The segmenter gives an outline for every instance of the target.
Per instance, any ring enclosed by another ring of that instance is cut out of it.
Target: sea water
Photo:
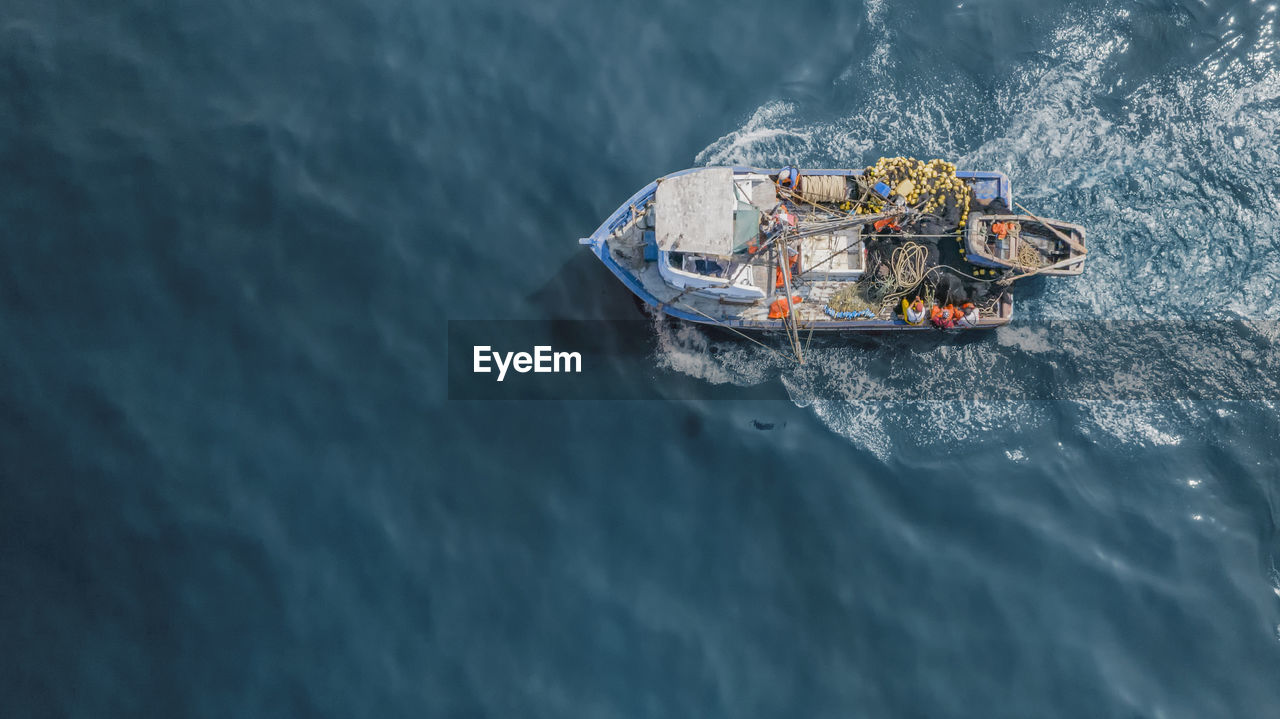
[[[0,372],[0,712],[7,716],[735,717],[762,716],[1270,716],[1280,711],[1280,593],[1275,385],[1250,395],[1224,360],[1277,342],[1280,94],[1274,2],[1059,2],[540,3],[371,0],[309,3],[10,0],[1,22]],[[448,320],[644,320],[627,290],[576,242],[645,182],[678,168],[714,164],[860,168],[882,155],[949,158],[962,168],[1005,171],[1028,209],[1085,225],[1091,252],[1084,275],[1019,283],[1014,324],[982,337],[911,348],[816,340],[803,367],[742,339],[657,320],[617,325],[641,334],[648,351],[609,359],[636,388],[720,387],[714,398],[673,388],[664,401],[450,401],[445,359]],[[1152,347],[1095,328],[1181,319],[1243,323],[1239,342],[1223,351],[1192,334],[1176,368],[1190,383],[1231,389],[1214,401],[1183,391],[1119,402],[1089,391],[1053,400],[1015,398],[1099,356],[1140,388]],[[986,400],[964,390],[966,380],[994,381],[1013,391]],[[746,399],[763,388],[788,400]]]

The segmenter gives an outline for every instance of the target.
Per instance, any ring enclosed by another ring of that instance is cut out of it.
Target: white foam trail
[[[729,340],[715,341],[702,329],[689,323],[671,324],[663,316],[654,315],[653,324],[658,342],[656,358],[658,367],[675,371],[715,384],[732,384],[740,386],[757,385],[776,375],[779,364],[779,355],[744,340]]]
[[[997,341],[1002,345],[1014,347],[1028,353],[1047,353],[1054,350],[1053,341],[1047,329],[1023,326],[1007,325],[996,330]]]
[[[1264,340],[1280,341],[1268,320],[1280,320],[1280,185],[1274,182],[1280,157],[1280,71],[1275,62],[1274,20],[1262,19],[1251,40],[1237,31],[1209,50],[1191,73],[1175,72],[1127,86],[1107,73],[1130,49],[1123,32],[1131,11],[1120,9],[1050,22],[1052,42],[1045,57],[1028,60],[998,92],[993,105],[1013,109],[992,132],[990,113],[976,114],[965,88],[924,94],[902,89],[869,97],[856,114],[834,123],[810,123],[799,104],[778,101],[761,106],[741,128],[718,139],[696,157],[700,164],[745,164],[766,167],[798,162],[814,165],[856,167],[874,162],[874,148],[896,148],[901,154],[955,158],[959,166],[1008,172],[1018,200],[1039,212],[1080,222],[1090,231],[1089,268],[1081,278],[1047,282],[1035,302],[1019,302],[1014,326],[997,331],[995,342],[1038,357],[1032,362],[1087,361],[1072,349],[1098,342],[1083,325],[1052,336],[1034,326],[1035,319],[1109,318],[1116,319],[1225,313],[1254,319]],[[804,368],[786,366],[766,351],[739,341],[713,355],[697,355],[697,345],[682,344],[667,365],[713,381],[759,382],[781,373],[789,393],[836,432],[881,458],[938,440],[1007,444],[1011,433],[1044,430],[1063,415],[1049,403],[972,401],[956,391],[956,375],[1006,371],[1015,390],[1020,380],[1012,368],[992,367],[997,357],[985,344],[947,345],[896,360],[852,347],[814,350]],[[1211,412],[1195,402],[1074,402],[1079,431],[1095,441],[1167,447],[1184,442],[1188,429],[1209,421]],[[947,369],[920,389],[923,394],[965,401],[897,402],[882,378],[897,361],[926,363]],[[862,55],[857,72],[882,72],[894,62],[891,41],[882,38]],[[1145,385],[1143,362],[1135,361],[1132,368],[1113,367],[1120,389]],[[1218,369],[1214,353],[1184,358],[1188,367],[1212,382]],[[884,5],[867,3],[868,26],[884,24]],[[989,137],[978,146],[961,146],[954,138]],[[1146,348],[1134,347],[1136,360]]]
[[[759,108],[743,127],[722,137],[697,155],[696,162],[701,165],[753,164],[752,158],[771,158],[765,165],[780,166],[787,163],[786,159],[774,159],[810,154],[815,146],[812,130],[799,126],[788,126],[789,119],[794,118],[796,108],[792,103],[772,102]]]
[[[1170,403],[1118,401],[1085,401],[1075,403],[1086,412],[1090,421],[1081,424],[1081,431],[1088,436],[1093,436],[1097,430],[1105,437],[1125,443],[1143,446],[1170,446],[1180,444],[1184,438],[1171,427],[1183,424],[1176,411],[1170,412]]]

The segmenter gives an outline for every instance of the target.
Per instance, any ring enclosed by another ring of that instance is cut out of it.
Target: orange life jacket
[[[790,281],[792,274],[797,266],[799,258],[798,252],[796,255],[792,256],[785,274],[781,266],[775,268],[775,288],[782,288],[786,286],[786,283]]]
[[[1003,222],[997,222],[992,224],[992,229],[999,239],[1005,239],[1008,232],[1011,229],[1009,223]]]
[[[876,221],[873,225],[874,229],[878,232],[882,231],[886,227],[888,227],[895,230],[900,229],[896,222],[893,218],[884,218]]]
[[[953,305],[949,304],[940,309],[936,304],[931,308],[930,317],[932,324],[942,329],[949,329],[954,327],[955,320],[954,309]]]
[[[798,295],[791,297],[790,305],[786,296],[777,299],[771,304],[768,317],[770,319],[783,319],[790,316],[791,310],[791,304],[798,304],[802,302],[802,297]]]

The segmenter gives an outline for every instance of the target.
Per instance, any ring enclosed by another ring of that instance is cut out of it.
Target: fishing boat
[[[1038,274],[1065,276],[1082,274],[1086,253],[1083,228],[1076,224],[1054,220],[1045,220],[1033,215],[987,214],[976,212],[971,215],[965,234],[965,244],[969,262],[979,267],[1024,271],[1036,270]]]
[[[691,168],[656,179],[619,206],[590,236],[579,239],[639,298],[658,311],[683,320],[743,330],[797,333],[820,331],[928,331],[936,328],[989,329],[1009,323],[1013,315],[1012,281],[1039,274],[1080,274],[1086,253],[1083,227],[1010,212],[1014,205],[1009,179],[1000,172],[958,171],[949,161],[881,158],[875,165],[859,169],[763,169],[743,166]]]

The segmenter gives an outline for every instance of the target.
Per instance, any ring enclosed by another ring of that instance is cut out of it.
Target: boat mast
[[[795,305],[792,301],[792,292],[790,278],[789,257],[791,248],[789,242],[795,238],[784,237],[778,248],[778,265],[783,281],[785,296],[784,300],[787,304],[788,310],[787,316],[784,320],[784,325],[788,331],[788,336],[799,364],[804,365],[804,360],[798,333],[798,321]]]

